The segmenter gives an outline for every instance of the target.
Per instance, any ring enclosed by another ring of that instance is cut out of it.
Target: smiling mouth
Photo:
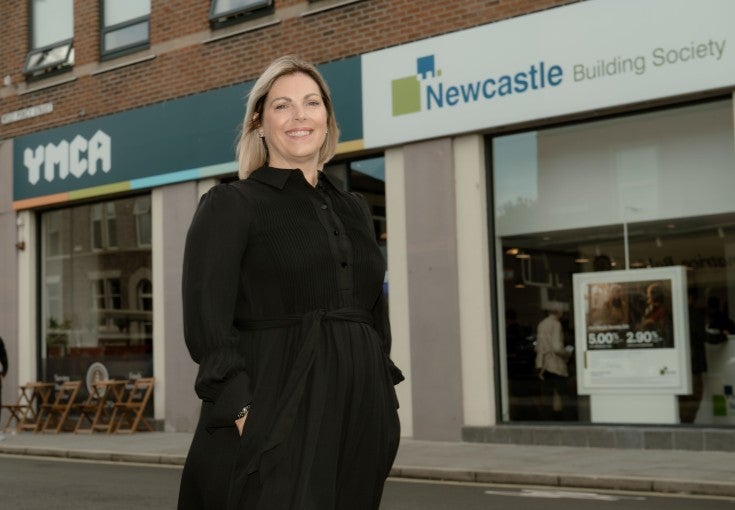
[[[300,138],[305,137],[311,134],[311,130],[296,130],[287,132],[288,136],[296,138]]]

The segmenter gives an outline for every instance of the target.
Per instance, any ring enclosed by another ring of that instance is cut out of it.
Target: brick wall
[[[10,77],[11,84],[7,86],[0,81],[0,114],[48,102],[54,103],[54,111],[50,114],[0,126],[0,138],[5,139],[233,84],[255,78],[273,57],[293,52],[318,64],[496,21],[569,3],[578,0],[364,0],[307,16],[300,16],[311,5],[303,0],[275,0],[275,15],[260,20],[280,19],[278,24],[209,42],[204,41],[241,29],[246,25],[236,25],[226,29],[210,30],[208,18],[210,1],[202,0],[151,0],[150,50],[99,63],[99,2],[95,0],[74,0],[74,31],[75,65],[72,72],[27,83],[22,71],[29,45],[28,0],[2,0],[0,4],[0,77]],[[156,55],[150,59],[104,72],[98,71],[148,55]],[[72,77],[77,79],[49,87],[44,86]]]

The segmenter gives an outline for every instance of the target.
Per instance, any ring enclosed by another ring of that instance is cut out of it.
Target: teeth
[[[301,130],[299,131],[293,131],[289,132],[289,136],[299,137],[304,136],[306,136],[311,133],[307,130]]]

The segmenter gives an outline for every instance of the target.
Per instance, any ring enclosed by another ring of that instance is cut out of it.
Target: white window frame
[[[231,0],[211,0],[209,19],[213,28],[218,28],[245,21],[264,15],[269,14],[273,12],[274,4],[273,0],[239,0],[244,5],[234,6],[229,8],[222,5]]]
[[[48,44],[36,45],[37,35],[34,31],[38,29],[34,18],[40,18],[36,10],[39,6],[32,0],[29,4],[29,52],[24,63],[24,72],[28,79],[32,79],[69,70],[74,66],[73,30],[73,1],[71,5],[72,30],[67,36]]]

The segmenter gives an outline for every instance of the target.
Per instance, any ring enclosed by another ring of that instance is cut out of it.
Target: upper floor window
[[[61,254],[60,211],[53,211],[48,213],[47,218],[46,232],[47,236],[47,241],[46,256],[56,256]]]
[[[150,0],[101,0],[102,19],[100,35],[101,39],[101,59],[106,59],[141,50],[149,47],[150,35],[150,18],[151,4]]]
[[[152,311],[153,307],[153,301],[152,284],[150,280],[146,279],[142,279],[138,284],[137,289],[137,293],[138,309],[146,311]]]
[[[95,204],[91,206],[91,229],[92,249],[97,250],[110,249],[117,248],[117,222],[115,206],[115,202],[108,202]]]
[[[62,71],[70,69],[74,63],[73,34],[73,0],[32,0],[30,12],[31,16],[30,23],[31,30],[30,43],[31,48],[27,56],[24,68],[24,72],[31,78],[38,77],[49,73]]]
[[[151,205],[150,196],[146,196],[135,199],[133,211],[135,218],[137,245],[140,246],[150,246],[152,237],[151,222]]]
[[[209,19],[213,27],[220,27],[244,21],[273,12],[273,0],[212,0],[211,3]]]

